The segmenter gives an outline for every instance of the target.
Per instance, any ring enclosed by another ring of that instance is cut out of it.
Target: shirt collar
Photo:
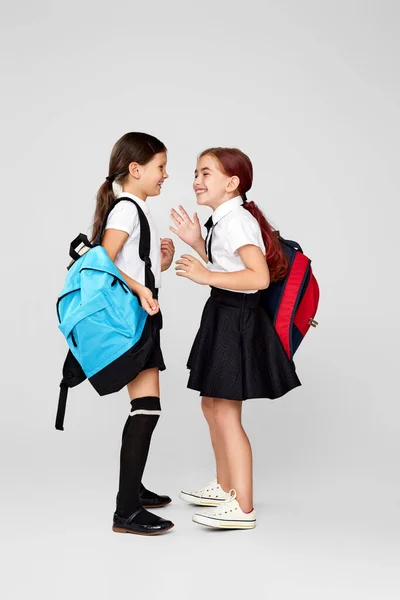
[[[214,225],[221,219],[231,212],[235,209],[242,205],[243,205],[243,200],[241,196],[237,196],[223,203],[217,207],[214,211],[212,215],[212,220]]]
[[[118,194],[118,198],[125,197],[127,197],[133,200],[138,204],[145,214],[150,214],[149,206],[148,206],[147,202],[134,195],[130,193],[125,192],[121,192]]]

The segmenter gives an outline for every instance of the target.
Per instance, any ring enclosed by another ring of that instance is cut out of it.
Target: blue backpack
[[[137,208],[140,222],[139,256],[145,263],[145,284],[153,293],[153,297],[157,297],[154,275],[151,270],[150,249],[150,229],[146,216],[134,200],[124,197],[115,201],[108,210],[96,239],[92,244],[85,235],[81,233],[70,245],[70,255],[73,261],[69,266],[65,284],[57,302],[57,313],[60,330],[66,339],[69,349],[64,365],[56,421],[56,429],[63,430],[68,389],[77,385],[87,378],[101,396],[118,391],[137,376],[142,369],[153,347],[154,333],[162,327],[161,313],[149,318],[148,313],[142,308],[138,297],[134,294],[101,244],[108,217],[113,208],[122,200],[133,202]]]

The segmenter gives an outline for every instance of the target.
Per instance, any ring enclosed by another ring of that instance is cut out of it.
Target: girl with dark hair
[[[174,246],[172,240],[159,238],[146,201],[149,196],[159,196],[164,181],[169,177],[166,170],[167,160],[167,150],[163,143],[153,136],[144,133],[132,132],[126,134],[114,145],[110,159],[108,176],[98,191],[92,236],[95,239],[108,212],[115,200],[122,197],[128,199],[119,201],[108,215],[106,227],[101,243],[150,317],[149,323],[154,342],[151,352],[143,369],[127,386],[132,409],[123,430],[120,463],[119,489],[113,523],[113,531],[149,535],[159,534],[173,527],[173,523],[150,512],[145,509],[164,506],[172,502],[168,496],[161,496],[146,489],[141,482],[150,446],[151,436],[161,414],[159,372],[165,369],[160,343],[161,315],[157,297],[161,281],[161,272],[169,268],[174,257]],[[145,284],[145,262],[139,257],[140,224],[137,206],[129,200],[134,200],[144,213],[150,228],[150,254],[151,268],[155,279],[156,297]]]
[[[252,163],[247,155],[235,148],[211,148],[201,153],[198,159],[193,188],[199,205],[207,205],[214,210],[206,225],[208,231],[206,241],[202,238],[200,222],[197,213],[192,220],[182,206],[170,213],[175,226],[169,228],[197,252],[207,265],[203,265],[198,259],[186,254],[177,261],[177,275],[211,287],[211,294],[205,306],[198,331],[187,364],[190,371],[188,387],[201,392],[203,413],[208,423],[216,462],[216,479],[196,491],[182,491],[179,497],[195,505],[212,507],[195,514],[192,520],[200,524],[225,529],[250,529],[256,527],[256,514],[253,507],[252,454],[250,443],[242,424],[242,401],[252,398],[278,398],[301,383],[266,312],[260,305],[260,290],[266,289],[270,282],[284,278],[288,269],[288,261],[282,250],[276,234],[256,204],[247,200],[246,194],[252,186],[253,174]]]

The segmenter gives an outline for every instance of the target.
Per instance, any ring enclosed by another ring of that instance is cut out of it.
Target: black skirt
[[[166,369],[160,343],[160,331],[163,326],[163,320],[161,310],[158,313],[147,318],[144,332],[143,333],[143,340],[150,336],[153,342],[148,356],[143,367],[140,371],[141,372],[148,369],[157,368],[162,372]],[[156,289],[153,296],[154,298],[158,299],[159,291],[160,290]]]
[[[245,400],[251,398],[279,398],[292,389],[301,385],[296,373],[294,363],[288,358],[274,327],[264,309],[259,304],[261,293],[247,294],[212,288],[210,297],[203,310],[200,327],[195,339],[188,361],[187,366],[190,371],[188,388],[196,390],[203,396],[236,400]]]
[[[160,343],[160,331],[158,330],[154,336],[154,344],[149,356],[148,357],[142,370],[142,371],[148,369],[154,368],[158,368],[160,371],[164,371],[166,369]]]
[[[166,369],[160,343],[160,331],[162,328],[162,315],[160,310],[156,315],[147,318],[146,327],[150,330],[149,333],[153,340],[152,348],[141,371],[153,368],[158,368],[161,372]]]

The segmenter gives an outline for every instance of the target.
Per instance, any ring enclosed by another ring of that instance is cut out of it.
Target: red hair
[[[238,187],[238,191],[244,201],[243,207],[250,212],[260,225],[263,240],[266,250],[266,259],[269,269],[271,282],[279,281],[287,275],[288,269],[288,260],[283,250],[278,238],[278,233],[270,224],[260,209],[253,201],[249,202],[247,200],[246,194],[251,188],[253,180],[253,168],[249,157],[238,149],[217,147],[205,150],[200,154],[199,158],[207,155],[215,158],[218,162],[223,173],[230,177],[237,176],[240,182]]]

